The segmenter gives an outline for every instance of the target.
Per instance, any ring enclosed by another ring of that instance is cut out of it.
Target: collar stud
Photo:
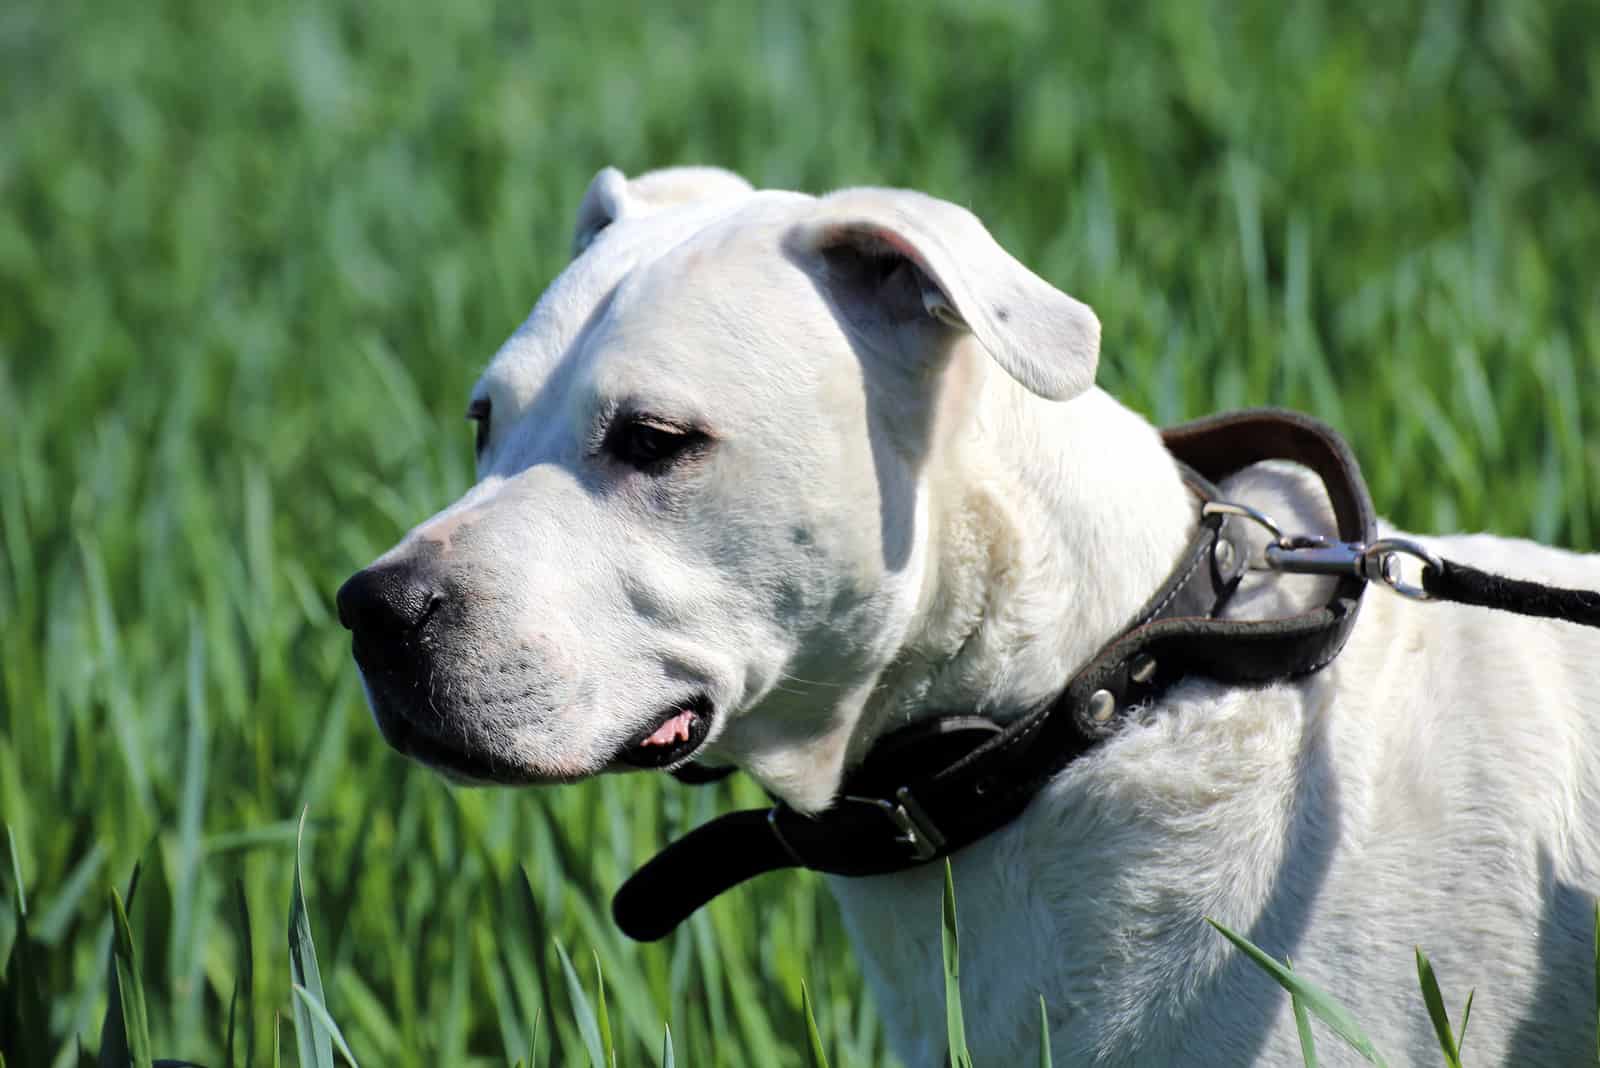
[[[1116,704],[1114,696],[1108,689],[1098,689],[1088,699],[1088,711],[1091,719],[1098,724],[1103,724],[1109,721],[1115,711]]]

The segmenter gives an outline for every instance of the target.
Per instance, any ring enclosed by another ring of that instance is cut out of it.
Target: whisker
[[[840,690],[848,688],[843,684],[821,680],[808,679],[786,672],[781,674],[781,678],[805,685]]]

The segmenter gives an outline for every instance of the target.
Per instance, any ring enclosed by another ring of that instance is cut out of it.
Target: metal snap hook
[[[1381,584],[1401,595],[1419,601],[1434,600],[1433,596],[1420,584],[1414,584],[1406,580],[1401,569],[1401,557],[1410,557],[1421,564],[1424,574],[1431,568],[1436,575],[1444,570],[1440,558],[1420,543],[1404,538],[1384,538],[1373,542],[1362,550],[1360,558],[1360,573],[1369,581]]]

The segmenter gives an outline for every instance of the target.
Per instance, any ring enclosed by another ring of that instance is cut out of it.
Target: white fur
[[[706,760],[735,762],[801,810],[826,806],[843,772],[885,730],[930,712],[975,707],[1004,718],[1047,697],[1122,624],[1170,569],[1195,516],[1154,429],[1090,384],[1099,338],[1093,314],[1007,257],[969,213],[918,194],[859,189],[824,198],[755,191],[727,173],[694,168],[627,180],[611,169],[598,176],[579,217],[576,258],[494,360],[475,393],[493,401],[493,429],[477,487],[407,536],[391,557],[431,544],[470,605],[436,694],[439,712],[527,780],[558,780],[608,769],[619,747],[665,705],[705,691],[718,707]],[[1396,1062],[1437,1063],[1411,960],[1413,944],[1431,953],[1454,1009],[1476,987],[1467,1051],[1473,1063],[1559,1064],[1593,1056],[1592,896],[1600,880],[1600,638],[1577,627],[1446,605],[1418,605],[1372,590],[1346,652],[1307,681],[1250,690],[1186,681],[1147,718],[1067,769],[1015,824],[956,856],[967,1027],[980,1065],[1019,1063],[1037,1050],[1037,997],[1046,998],[1057,1065],[1299,1063],[1289,1001],[1203,922],[1209,915],[1243,932],[1338,995]],[[910,1067],[945,1063],[936,866],[899,876],[832,881],[897,1050]],[[618,468],[593,451],[597,429],[619,403],[705,426],[717,441],[704,458],[657,478]],[[1431,540],[1448,557],[1571,586],[1600,587],[1600,560],[1492,537]],[[1299,469],[1263,464],[1228,488],[1298,530],[1326,529],[1326,502]],[[827,257],[838,242],[861,252],[903,252],[918,269],[890,281],[923,301],[875,306]],[[1273,617],[1316,595],[1318,581],[1251,578],[1234,612]],[[1325,1034],[1323,1064],[1349,1057]]]

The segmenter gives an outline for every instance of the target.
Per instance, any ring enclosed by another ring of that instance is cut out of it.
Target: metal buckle
[[[866,806],[884,815],[899,833],[893,841],[910,847],[912,858],[918,862],[930,861],[938,856],[947,841],[906,786],[895,791],[895,800],[844,794],[837,800]],[[779,818],[783,805],[775,805],[767,811],[766,818],[770,830],[780,845],[797,866],[804,868],[811,867],[783,834]]]
[[[854,795],[844,795],[841,800],[863,804],[881,811],[900,833],[894,840],[910,847],[913,858],[920,862],[934,859],[945,844],[945,839],[926,812],[915,799],[907,787],[899,787],[895,793],[895,801]]]

